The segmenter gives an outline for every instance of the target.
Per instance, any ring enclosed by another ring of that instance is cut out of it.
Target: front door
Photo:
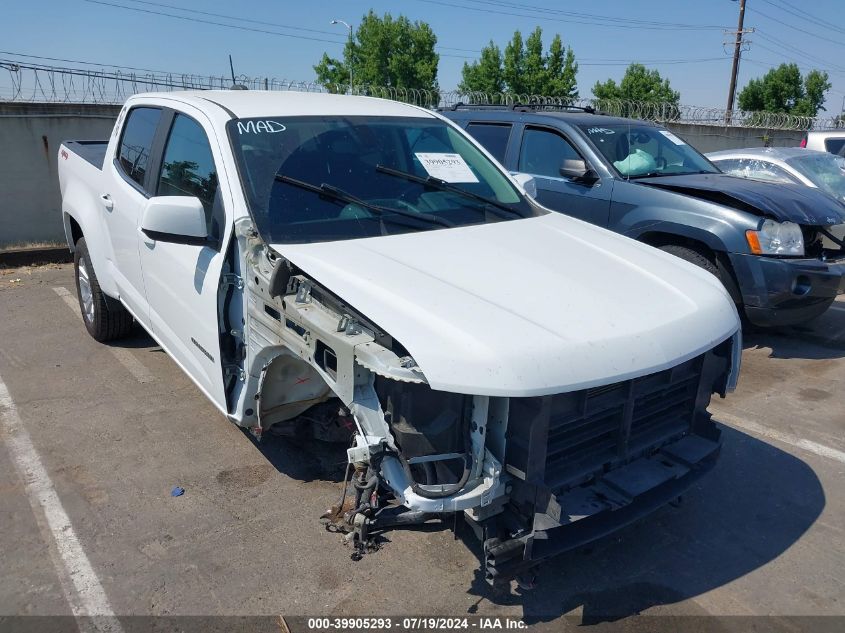
[[[562,176],[560,170],[565,160],[585,160],[569,140],[557,130],[536,126],[526,126],[523,131],[517,168],[518,172],[533,176],[536,182],[538,203],[551,209],[601,226],[606,226],[608,220],[612,188],[612,179],[602,179],[588,184],[575,181]]]
[[[220,353],[220,333],[218,321],[218,292],[222,267],[229,235],[226,208],[231,212],[231,203],[224,205],[224,195],[219,184],[221,159],[218,146],[213,149],[208,134],[200,122],[204,118],[200,112],[193,113],[196,118],[185,114],[166,111],[164,125],[169,127],[160,157],[156,162],[157,175],[153,196],[196,196],[205,208],[209,240],[208,245],[194,245],[157,241],[139,232],[141,259],[152,330],[159,341],[223,412],[226,408]]]

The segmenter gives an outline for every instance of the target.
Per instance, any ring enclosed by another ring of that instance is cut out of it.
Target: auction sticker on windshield
[[[429,175],[449,183],[475,183],[479,182],[477,178],[461,155],[456,153],[415,153],[415,155]]]

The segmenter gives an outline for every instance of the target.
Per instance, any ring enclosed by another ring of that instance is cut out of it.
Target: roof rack
[[[560,104],[549,104],[533,103],[525,104],[521,103],[507,104],[466,104],[461,101],[451,106],[439,109],[452,111],[463,110],[510,110],[520,112],[553,111],[560,112],[572,111],[583,112],[589,114],[606,114],[590,106],[580,106]]]

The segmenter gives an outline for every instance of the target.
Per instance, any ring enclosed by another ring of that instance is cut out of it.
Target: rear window
[[[143,187],[150,154],[151,147],[161,113],[159,108],[138,107],[129,111],[123,131],[119,148],[118,161],[122,170],[128,178]]]
[[[825,147],[827,151],[834,154],[843,155],[843,150],[845,150],[845,138],[830,138],[825,140]]]
[[[512,126],[508,124],[470,123],[467,127],[467,132],[473,136],[492,156],[501,163],[504,163],[506,149]]]

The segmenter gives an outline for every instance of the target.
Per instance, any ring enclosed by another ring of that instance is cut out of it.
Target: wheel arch
[[[715,249],[711,246],[713,240],[704,241],[695,237],[660,231],[650,231],[642,234],[636,239],[657,248],[665,246],[682,246],[697,251],[715,264],[718,270],[720,279],[736,305],[742,305],[742,295],[735,272],[724,249]]]

